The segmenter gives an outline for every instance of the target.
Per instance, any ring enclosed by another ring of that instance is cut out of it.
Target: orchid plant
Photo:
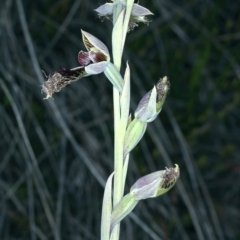
[[[48,76],[46,81],[42,84],[42,90],[46,95],[46,99],[51,98],[54,93],[59,91],[69,84],[87,76],[104,73],[113,86],[114,114],[114,171],[109,177],[106,183],[103,200],[101,227],[101,240],[118,240],[120,235],[120,223],[134,208],[140,200],[156,197],[165,193],[173,187],[177,180],[180,173],[177,163],[174,168],[169,168],[149,174],[137,180],[131,188],[129,193],[123,196],[127,172],[130,153],[142,138],[146,130],[148,123],[156,119],[161,111],[170,87],[169,81],[166,76],[160,79],[152,89],[140,101],[132,119],[130,112],[130,69],[127,62],[124,76],[120,75],[120,70],[124,46],[127,33],[137,27],[140,22],[144,23],[148,23],[146,16],[152,14],[149,10],[139,5],[139,0],[108,0],[105,4],[95,9],[100,18],[105,18],[110,19],[113,23],[112,40],[113,58],[113,62],[111,62],[109,51],[105,44],[91,34],[82,30],[82,39],[87,51],[79,51],[78,56],[79,66],[71,69],[61,68]]]

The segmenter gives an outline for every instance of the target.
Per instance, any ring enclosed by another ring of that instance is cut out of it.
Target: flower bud
[[[167,168],[164,170],[155,172],[147,175],[143,177],[136,181],[136,183],[131,187],[130,192],[134,198],[137,201],[149,198],[153,198],[161,195],[165,193],[171,189],[175,184],[178,178],[179,178],[180,172],[179,168],[177,164],[175,164],[175,168]]]
[[[169,82],[167,77],[162,77],[164,78],[160,79],[156,86],[143,97],[139,103],[137,108],[135,112],[135,118],[142,122],[152,122],[157,117],[161,110],[166,98],[168,90],[169,90]]]

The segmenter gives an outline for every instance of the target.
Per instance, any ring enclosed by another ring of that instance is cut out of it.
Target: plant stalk
[[[114,169],[115,173],[114,178],[113,203],[114,208],[121,200],[123,196],[125,181],[123,181],[124,176],[123,175],[123,150],[124,138],[126,130],[124,125],[121,121],[120,108],[120,95],[117,89],[113,87],[113,94],[114,116]],[[115,25],[119,15],[126,6],[123,4],[115,4],[113,11],[113,24]],[[111,236],[111,240],[119,240],[120,230],[120,224],[117,224],[114,228]],[[121,64],[122,54],[114,58],[114,64],[120,72]],[[120,42],[123,48],[126,36],[126,32],[123,32],[122,40],[121,38]],[[128,15],[126,20],[125,17],[124,15],[124,19],[125,25],[127,20],[129,23],[129,17]],[[129,1],[132,9],[133,0],[127,0],[128,3]],[[112,43],[118,40],[116,39],[112,39]],[[114,52],[115,48],[113,46],[113,55],[115,55]],[[122,31],[124,31],[124,27],[122,23]],[[125,13],[130,9],[125,9]],[[131,13],[131,8],[130,11]]]

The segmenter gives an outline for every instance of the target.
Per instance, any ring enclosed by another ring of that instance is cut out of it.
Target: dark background
[[[1,0],[0,5],[0,195],[0,240],[14,240],[55,240],[100,239],[100,224],[103,187],[107,178],[113,170],[113,118],[112,87],[103,74],[84,78],[68,86],[59,93],[55,94],[53,99],[43,100],[44,96],[41,92],[41,83],[44,79],[41,68],[48,74],[60,66],[70,68],[78,66],[77,57],[78,50],[85,50],[81,38],[80,28],[90,32],[104,42],[111,49],[111,22],[99,20],[93,10],[105,1],[61,0],[57,1]],[[140,3],[154,13],[148,27],[142,24],[128,35],[124,52],[123,70],[128,59],[131,70],[131,109],[132,113],[143,95],[152,88],[159,78],[166,75],[170,78],[171,89],[161,114],[154,122],[148,125],[147,131],[140,143],[132,152],[128,171],[126,192],[139,177],[154,171],[170,167],[175,163],[179,164],[182,173],[175,187],[162,197],[141,201],[134,210],[132,215],[123,220],[121,227],[121,239],[147,240],[152,239],[208,239],[215,240],[240,239],[240,148],[240,68],[239,64],[240,50],[240,1],[207,0],[199,1],[142,0]]]

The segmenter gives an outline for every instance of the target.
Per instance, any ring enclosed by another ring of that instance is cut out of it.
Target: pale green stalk
[[[114,179],[113,202],[113,207],[115,207],[122,197],[122,184],[121,177],[122,179],[123,159],[123,138],[120,127],[120,96],[118,90],[113,86],[113,93],[114,115],[114,166],[115,174]],[[122,36],[122,28],[121,28],[123,16],[123,12],[121,12],[118,5],[114,10],[113,16],[113,20],[119,20],[114,23],[114,27],[112,36],[112,40],[113,58],[114,64],[119,71],[121,67],[121,59],[122,51],[119,51],[119,46],[122,46],[121,42]],[[120,224],[117,224],[115,227],[111,236],[111,240],[118,240],[120,232]],[[120,13],[122,15],[117,19]]]
[[[114,117],[114,168],[115,172],[114,179],[113,204],[114,208],[120,201],[122,199],[124,187],[123,185],[125,181],[123,181],[123,143],[126,130],[121,122],[120,115],[120,95],[117,89],[113,88]],[[112,37],[112,42],[113,56],[114,64],[120,72],[121,65],[122,51],[127,32],[124,32],[123,24],[126,24],[126,20],[129,21],[130,16],[124,16],[123,5],[116,5],[113,11],[114,27]],[[119,240],[120,224],[117,224],[114,229],[112,233],[111,240]],[[130,10],[130,14],[133,4],[134,0],[127,0],[127,5]],[[129,12],[129,9],[126,11]]]

